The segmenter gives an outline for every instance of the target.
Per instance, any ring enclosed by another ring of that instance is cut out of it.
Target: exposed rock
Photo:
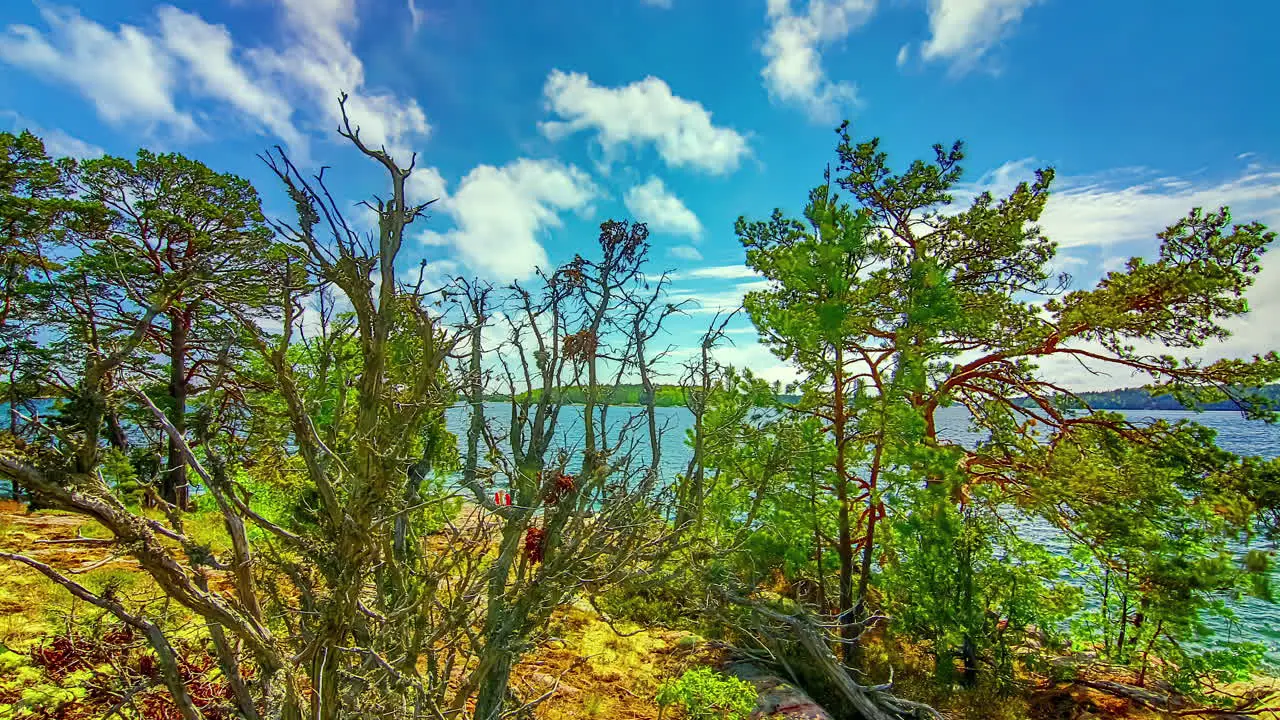
[[[735,662],[724,668],[727,674],[752,683],[759,692],[756,709],[752,715],[752,719],[767,718],[784,718],[798,720],[834,720],[832,715],[828,712],[801,689],[777,676],[751,663]]]
[[[561,681],[557,686],[557,678],[551,674],[543,673],[531,673],[528,677],[529,682],[538,688],[538,692],[546,692],[554,687],[556,696],[575,696],[581,693],[580,689]]]

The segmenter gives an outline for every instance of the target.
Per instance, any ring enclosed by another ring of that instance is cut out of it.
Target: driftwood
[[[1154,710],[1166,712],[1184,709],[1189,705],[1181,698],[1126,684],[1112,681],[1083,679],[1077,679],[1074,684],[1097,690],[1111,695],[1129,700]]]
[[[756,708],[751,718],[784,718],[788,720],[834,720],[833,716],[801,689],[751,662],[735,662],[724,668],[727,674],[753,684],[759,693]]]

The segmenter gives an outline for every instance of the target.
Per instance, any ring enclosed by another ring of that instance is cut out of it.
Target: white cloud
[[[581,131],[594,131],[601,146],[608,155],[627,145],[637,146],[652,143],[663,160],[671,167],[684,167],[719,174],[734,170],[748,151],[746,138],[732,128],[715,126],[710,113],[699,103],[676,96],[663,80],[651,76],[621,87],[611,88],[594,85],[587,75],[552,70],[543,89],[548,110],[561,119],[542,122],[539,126],[545,136],[554,140]]]
[[[1197,207],[1213,210],[1229,205],[1236,223],[1258,220],[1273,228],[1280,224],[1280,169],[1251,163],[1232,177],[1214,179],[1199,175],[1184,178],[1165,176],[1139,168],[1126,168],[1090,177],[1057,177],[1040,224],[1045,234],[1062,248],[1096,248],[1103,252],[1094,272],[1122,271],[1129,254],[1153,257],[1159,244],[1156,234]],[[1280,247],[1262,258],[1262,271],[1247,296],[1251,313],[1223,324],[1233,334],[1229,339],[1177,354],[1208,361],[1264,353],[1280,347],[1280,324],[1273,320],[1280,312]],[[1149,378],[1119,367],[1095,363],[1087,367],[1072,359],[1058,357],[1044,361],[1041,374],[1078,390],[1110,389],[1147,383]],[[1007,194],[1019,180],[1029,179],[1035,162],[1023,160],[1002,165],[956,195],[961,205],[979,191],[988,190],[998,197]],[[1150,343],[1135,343],[1139,351],[1165,355],[1170,349]],[[1059,255],[1058,265],[1080,265],[1076,257]],[[1096,345],[1079,346],[1100,350]]]
[[[1171,192],[1163,192],[1149,185],[1136,185],[1117,189],[1085,185],[1058,190],[1051,198],[1042,219],[1042,224],[1061,247],[1096,245],[1105,246],[1124,241],[1153,239],[1155,233],[1184,216],[1191,208],[1199,206],[1215,209],[1222,204],[1231,205],[1237,218],[1257,217],[1274,226],[1280,219],[1280,171],[1245,176],[1215,185],[1201,185]]]
[[[736,265],[708,266],[685,271],[679,275],[680,279],[754,279],[760,277],[755,270],[743,264]]]
[[[1146,342],[1133,342],[1137,352],[1155,355],[1173,354],[1180,359],[1186,357],[1205,362],[1231,358],[1247,358],[1280,348],[1280,324],[1274,321],[1280,313],[1280,257],[1264,256],[1261,270],[1254,285],[1248,292],[1249,313],[1226,321],[1222,324],[1232,335],[1225,340],[1207,343],[1204,347],[1191,349],[1171,349],[1161,344]],[[1066,357],[1053,357],[1042,363],[1041,374],[1079,390],[1103,390],[1147,384],[1152,381],[1150,377],[1121,366],[1094,362],[1083,364]],[[1122,271],[1125,259],[1109,258],[1104,264],[1109,269]],[[1077,343],[1072,346],[1105,354],[1104,350],[1098,343]],[[1272,253],[1280,252],[1280,248],[1273,248]]]
[[[738,344],[723,344],[716,347],[712,353],[715,360],[725,365],[731,365],[739,369],[749,369],[757,376],[769,382],[780,381],[785,385],[800,379],[802,375],[794,366],[781,360],[765,346],[757,341]]]
[[[50,129],[38,133],[43,141],[47,152],[52,156],[82,159],[96,158],[105,155],[105,150],[98,146],[80,139],[58,129]]]
[[[0,117],[9,118],[12,131],[17,133],[25,129],[40,138],[44,144],[46,153],[53,157],[69,157],[84,159],[102,156],[106,153],[103,148],[73,136],[59,129],[48,129],[31,122],[17,112],[9,111],[0,111]]]
[[[780,381],[785,385],[799,380],[803,375],[794,366],[780,359],[765,346],[756,340],[754,327],[729,328],[725,334],[732,337],[723,338],[713,349],[711,353],[713,359],[722,365],[734,367],[739,370],[749,369],[756,376],[768,382]],[[665,360],[666,369],[673,376],[677,377],[681,374],[677,369],[685,362],[696,359],[701,352],[697,346],[673,348]]]
[[[989,51],[1021,18],[1025,10],[1038,0],[929,0],[929,21],[931,36],[922,46],[921,55],[926,60],[947,60],[958,71],[968,70]]]
[[[0,37],[0,60],[22,67],[57,82],[72,86],[89,100],[105,120],[117,126],[140,123],[148,127],[165,126],[183,135],[196,134],[197,128],[192,116],[178,110],[174,103],[175,69],[173,60],[154,39],[135,26],[122,25],[115,32],[82,17],[76,10],[44,6],[39,11],[49,29],[47,34],[27,25],[10,25]]]
[[[670,9],[673,4],[672,0],[641,0],[643,4],[653,7],[664,9]]]
[[[311,103],[320,115],[329,119],[327,130],[338,121],[340,114],[336,100],[340,90],[349,93],[348,111],[354,125],[360,126],[362,140],[374,147],[384,145],[402,163],[407,163],[412,143],[428,134],[430,129],[423,111],[415,99],[397,97],[389,93],[366,87],[364,67],[347,36],[358,24],[354,0],[278,0],[282,13],[284,42],[280,48],[270,47],[256,48],[247,53],[259,71],[275,79],[281,86],[289,88]]]
[[[1062,248],[1094,246],[1107,247],[1126,242],[1147,241],[1154,247],[1156,233],[1184,216],[1193,206],[1214,209],[1227,204],[1237,219],[1257,219],[1271,226],[1280,225],[1280,169],[1251,165],[1233,178],[1221,179],[1161,177],[1140,169],[1126,169],[1092,177],[1057,177],[1040,223],[1046,234]],[[985,175],[977,183],[956,194],[959,201],[970,197],[980,191],[988,190],[998,197],[1011,191],[1018,181],[1031,179],[1034,160],[1026,159],[1008,163]]]
[[[440,213],[448,198],[446,181],[435,167],[415,167],[406,182],[406,202],[415,205],[435,201],[426,210],[426,219],[417,219],[411,229],[416,230],[424,225],[432,225],[432,217]],[[379,216],[374,206],[375,202],[371,197],[368,202],[357,203],[346,217],[359,234],[376,236],[378,232]]]
[[[170,6],[161,6],[157,11],[160,27],[160,41],[171,54],[185,63],[196,89],[203,94],[227,102],[265,130],[284,141],[287,146],[305,153],[305,144],[290,120],[294,110],[275,89],[259,82],[234,56],[234,42],[225,26],[209,24],[198,16]]]
[[[692,261],[698,261],[702,260],[702,254],[697,248],[690,245],[682,245],[668,248],[667,253],[670,256],[681,260]]]
[[[670,296],[673,302],[689,302],[685,309],[692,314],[707,314],[731,312],[741,307],[746,294],[753,291],[769,289],[770,285],[769,281],[763,280],[739,283],[725,290],[715,291],[692,291],[673,288]],[[688,278],[687,274],[672,274],[672,280],[682,280]]]
[[[409,13],[411,22],[411,28],[413,33],[417,33],[425,19],[426,13],[417,7],[415,0],[407,0],[407,9]]]
[[[898,68],[903,68],[909,60],[910,52],[910,44],[903,44],[899,50],[896,57],[896,64]]]
[[[1111,256],[1102,261],[1101,270],[1105,273],[1122,270],[1126,265],[1128,258],[1123,256]]]
[[[652,176],[645,183],[629,188],[624,197],[624,202],[634,219],[648,224],[651,230],[680,235],[686,235],[696,240],[700,238],[703,229],[701,223],[695,214],[687,208],[682,201],[668,190],[660,178]]]
[[[501,168],[485,165],[474,168],[462,180],[457,191],[432,208],[453,218],[456,228],[445,233],[427,232],[422,239],[430,245],[451,245],[469,268],[491,279],[502,281],[531,276],[535,267],[548,265],[548,257],[538,238],[542,231],[561,226],[559,212],[584,209],[599,193],[589,176],[580,169],[550,161],[522,158]]]
[[[768,0],[767,14],[769,25],[762,50],[767,62],[762,74],[766,88],[775,100],[800,106],[816,122],[834,122],[844,108],[856,102],[856,88],[848,83],[830,80],[822,66],[821,48],[844,38],[867,21],[875,10],[876,0],[808,0],[807,11],[802,14],[793,13],[791,0]]]
[[[406,182],[407,203],[424,203],[434,200],[439,201],[428,210],[438,209],[440,203],[447,199],[447,182],[435,167],[416,167]]]
[[[93,103],[102,117],[114,125],[143,124],[147,130],[160,125],[187,136],[198,132],[193,116],[177,107],[176,93],[180,88],[193,96],[229,105],[254,128],[281,140],[300,156],[306,156],[306,141],[293,122],[295,107],[307,106],[308,113],[325,119],[316,125],[329,136],[340,115],[336,100],[340,91],[349,92],[348,112],[368,145],[384,145],[403,163],[407,163],[411,148],[431,130],[417,101],[367,87],[363,65],[348,37],[358,24],[354,0],[273,0],[280,10],[281,24],[270,47],[240,48],[226,27],[209,23],[197,15],[168,5],[158,5],[152,32],[128,24],[111,31],[70,9],[43,7],[40,12],[49,28],[47,34],[26,25],[10,25],[0,37],[0,59],[75,88]]]

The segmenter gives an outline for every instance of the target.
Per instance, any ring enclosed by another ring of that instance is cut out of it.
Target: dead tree
[[[706,469],[705,446],[707,435],[704,424],[708,400],[715,385],[723,374],[724,368],[714,358],[712,353],[716,345],[725,338],[725,328],[737,314],[740,308],[728,313],[717,312],[699,341],[698,355],[686,362],[680,382],[685,406],[693,416],[693,449],[684,475],[677,490],[677,512],[675,518],[675,526],[682,531],[695,518],[699,516],[706,492],[705,473]]]
[[[638,301],[645,284],[641,272],[647,253],[645,226],[608,222],[601,226],[599,258],[579,258],[549,274],[540,275],[542,287],[532,290],[517,284],[511,286],[504,316],[508,334],[501,348],[495,348],[495,372],[509,397],[506,424],[481,417],[478,386],[468,390],[473,409],[463,478],[475,501],[499,524],[497,553],[487,570],[486,604],[476,664],[459,689],[452,707],[457,711],[474,693],[476,718],[495,720],[513,712],[509,680],[514,664],[540,640],[553,611],[576,594],[604,589],[661,555],[668,531],[658,496],[658,475],[651,466],[660,455],[651,406],[643,413],[612,420],[610,413],[616,389],[631,372],[647,377],[654,361],[642,349],[669,313],[657,301],[664,283]],[[581,438],[566,439],[569,394],[583,392]],[[480,336],[475,332],[464,375],[477,379],[485,374]],[[647,462],[641,462],[639,428],[649,426]],[[473,317],[481,297],[473,291],[465,293]]]

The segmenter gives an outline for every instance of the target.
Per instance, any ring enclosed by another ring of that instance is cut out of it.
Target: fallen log
[[[1180,698],[1151,691],[1147,689],[1118,682],[1102,680],[1076,679],[1075,684],[1093,689],[1138,703],[1154,710],[1166,712],[1187,708],[1187,703]]]
[[[1221,720],[1250,720],[1264,714],[1277,712],[1280,708],[1263,707],[1258,703],[1262,698],[1254,698],[1253,702],[1246,701],[1243,705],[1233,708],[1198,707],[1191,704],[1187,699],[1174,695],[1168,695],[1120,682],[1101,680],[1077,679],[1073,683],[1118,697],[1126,699],[1152,710],[1171,716],[1184,717],[1209,717]]]

